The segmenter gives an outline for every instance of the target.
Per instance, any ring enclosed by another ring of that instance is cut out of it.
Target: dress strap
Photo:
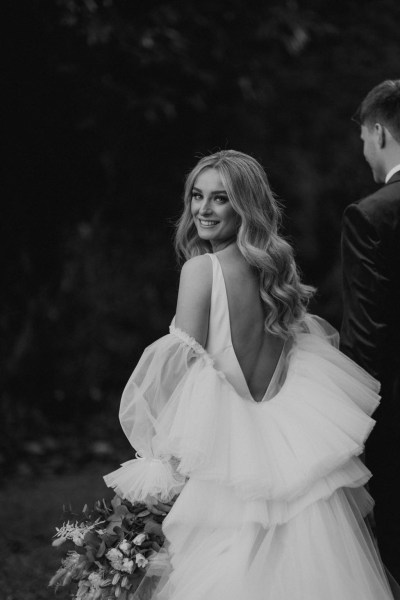
[[[220,263],[218,259],[215,255],[208,253],[212,264],[213,273],[212,290],[210,313],[209,329],[207,346],[207,350],[213,353],[218,352],[224,348],[231,345],[231,340],[229,316],[229,310],[224,279]]]

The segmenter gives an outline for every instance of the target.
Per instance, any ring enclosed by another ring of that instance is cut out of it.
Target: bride
[[[379,403],[379,383],[338,350],[338,334],[325,322],[305,312],[313,289],[301,283],[290,245],[279,236],[280,211],[261,165],[250,156],[229,149],[201,159],[186,179],[184,209],[176,231],[176,251],[186,259],[181,274],[176,314],[168,334],[146,349],[124,391],[120,411],[121,424],[138,457],[105,477],[106,484],[131,501],[144,501],[155,514],[168,513],[163,524],[167,562],[164,575],[157,578],[151,597],[156,600],[385,600],[393,599],[381,561],[364,521],[374,503],[364,487],[371,474],[358,457],[374,424],[370,416]]]

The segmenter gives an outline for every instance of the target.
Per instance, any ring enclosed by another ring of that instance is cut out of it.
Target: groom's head
[[[400,79],[398,80],[386,80],[372,89],[363,100],[353,118],[361,127],[361,138],[364,144],[363,150],[365,158],[369,164],[376,182],[384,182],[386,175],[392,167],[400,162]]]

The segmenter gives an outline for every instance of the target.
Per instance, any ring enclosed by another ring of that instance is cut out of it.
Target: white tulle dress
[[[370,416],[379,403],[378,382],[337,349],[337,334],[326,322],[309,315],[305,318],[301,332],[286,342],[270,385],[262,401],[257,403],[252,398],[232,345],[226,289],[218,257],[210,255],[213,267],[213,282],[208,339],[205,349],[172,323],[169,333],[146,349],[123,393],[120,414],[122,427],[139,457],[123,464],[121,468],[105,477],[106,484],[133,502],[157,494],[165,500],[181,492],[162,526],[167,540],[164,558],[149,576],[143,597],[149,597],[149,579],[153,583],[150,597],[159,600],[388,600],[393,598],[378,554],[363,519],[374,503],[364,487],[371,474],[358,457],[374,422]]]

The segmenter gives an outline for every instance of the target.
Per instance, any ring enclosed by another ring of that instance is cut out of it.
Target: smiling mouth
[[[201,226],[209,228],[214,226],[218,224],[219,223],[218,221],[208,220],[204,220],[199,218],[198,220]]]

